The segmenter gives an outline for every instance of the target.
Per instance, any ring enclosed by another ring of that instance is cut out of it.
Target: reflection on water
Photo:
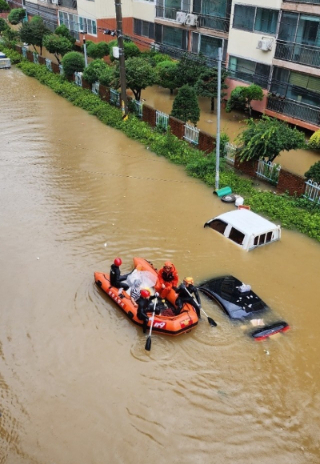
[[[247,253],[203,225],[210,217],[235,207],[222,202],[201,182],[186,176],[184,170],[155,155],[54,94],[50,90],[13,68],[0,74],[1,126],[0,180],[1,210],[1,321],[0,328],[1,416],[0,420],[2,463],[23,464],[56,462],[60,464],[113,462],[202,463],[222,462],[233,464],[253,463],[270,464],[277,461],[287,464],[320,461],[318,409],[320,405],[319,384],[319,310],[318,268],[320,249],[317,243],[295,232],[283,231],[282,241]],[[131,270],[132,256],[144,256],[159,268],[167,258],[175,262],[181,278],[192,274],[197,284],[211,276],[233,274],[251,286],[292,327],[289,332],[262,343],[253,342],[243,331],[242,326],[229,321],[219,308],[203,297],[203,308],[219,325],[212,329],[205,318],[191,334],[173,338],[153,334],[151,353],[145,352],[145,337],[94,284],[93,271],[108,270],[113,257],[122,256],[124,272]]]

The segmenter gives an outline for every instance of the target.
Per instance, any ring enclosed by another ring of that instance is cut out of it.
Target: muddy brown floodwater
[[[276,158],[275,162],[280,164],[283,168],[299,175],[304,176],[305,172],[315,163],[320,160],[320,156],[318,152],[310,150],[301,150],[282,151],[280,155]],[[176,92],[171,96],[169,90],[158,86],[154,86],[143,90],[142,97],[147,104],[167,114],[171,114],[172,106]],[[246,127],[245,120],[248,116],[240,112],[234,111],[227,113],[221,108],[220,130],[228,135],[231,143],[237,144],[236,139],[237,135]],[[209,133],[215,135],[217,131],[216,108],[213,113],[210,110],[210,99],[202,97],[198,99],[201,112],[200,119],[198,125],[200,129]],[[313,133],[306,133],[307,138]]]
[[[33,79],[14,68],[0,72],[0,179],[0,254],[1,258],[0,279],[0,464],[49,464],[153,463],[298,464],[320,463],[319,435],[320,381],[319,244],[297,233],[284,230],[281,241],[247,253],[203,225],[206,220],[220,212],[233,208],[212,195],[212,189],[186,176],[184,170],[157,156],[56,95]],[[114,256],[122,256],[124,272],[131,270],[132,256],[143,256],[159,267],[169,258],[176,264],[181,278],[192,274],[197,284],[209,277],[229,273],[248,283],[292,328],[287,332],[259,344],[245,335],[241,326],[231,323],[216,306],[203,297],[203,308],[219,324],[213,329],[204,318],[193,332],[176,338],[154,335],[150,352],[145,351],[145,337],[93,283],[94,270],[108,271]]]

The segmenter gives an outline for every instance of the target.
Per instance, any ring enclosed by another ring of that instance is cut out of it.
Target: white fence
[[[116,106],[120,106],[120,94],[117,90],[110,88],[110,103],[116,105]]]
[[[234,165],[235,161],[235,155],[237,148],[237,146],[227,142],[225,146],[225,150],[224,155],[226,160],[228,164]]]
[[[184,139],[194,144],[198,144],[199,142],[199,134],[200,130],[194,126],[188,125],[190,124],[185,124],[184,129],[185,127],[184,138]]]
[[[82,72],[76,72],[74,73],[75,77],[75,84],[81,87],[82,87]]]
[[[33,61],[35,64],[39,64],[39,59],[38,61],[39,54],[35,52],[33,52]]]
[[[133,100],[133,103],[135,106],[136,115],[141,118],[142,118],[143,110],[143,102],[135,100]]]
[[[277,185],[279,179],[279,175],[281,168],[282,167],[278,164],[273,163],[269,162],[265,162],[264,160],[259,160],[257,169],[256,173],[258,177],[262,178],[267,180],[274,185]]]
[[[167,130],[169,118],[169,115],[166,114],[160,111],[156,110],[156,126],[165,130]]]
[[[96,94],[94,95],[99,95],[99,93],[100,83],[98,82],[94,82],[92,85],[92,93]]]
[[[46,58],[45,61],[47,69],[52,72],[52,67],[51,63],[52,63],[50,59]]]
[[[305,183],[306,187],[305,190],[304,197],[311,201],[320,203],[320,185],[315,182],[311,181],[313,180],[309,180]]]

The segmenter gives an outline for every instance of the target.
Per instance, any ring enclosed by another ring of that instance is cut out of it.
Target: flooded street
[[[99,464],[103,463],[176,464],[257,464],[316,464],[320,463],[319,424],[320,395],[319,278],[320,244],[298,233],[283,230],[281,241],[246,253],[202,224],[210,218],[233,207],[220,201],[206,185],[187,176],[182,168],[168,162],[59,97],[35,80],[13,68],[0,73],[0,237],[0,295],[0,464]],[[217,306],[202,297],[203,307],[219,326],[212,328],[204,317],[192,333],[173,338],[154,334],[150,353],[145,350],[146,336],[94,284],[93,271],[108,271],[115,256],[123,258],[122,273],[131,270],[133,256],[143,256],[160,268],[165,260],[173,260],[181,278],[192,274],[196,283],[213,276],[232,274],[251,286],[292,329],[259,344],[248,337],[241,326],[230,322]]]
[[[300,149],[298,150],[284,151],[276,158],[275,162],[280,164],[283,168],[294,173],[304,176],[305,172],[315,163],[320,160],[320,152]],[[245,120],[249,116],[239,111],[233,111],[227,114],[224,108],[221,109],[220,132],[228,135],[231,143],[238,144],[235,140],[237,136],[246,127]],[[171,96],[169,90],[158,86],[154,86],[143,90],[142,97],[147,104],[167,114],[171,114],[172,106],[176,92]],[[216,107],[213,114],[210,110],[210,98],[199,97],[198,99],[201,112],[200,119],[197,125],[200,129],[210,134],[216,135],[217,130]],[[309,137],[313,133],[308,133]]]

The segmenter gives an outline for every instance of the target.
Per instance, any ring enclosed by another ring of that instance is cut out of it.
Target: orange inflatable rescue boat
[[[195,310],[192,305],[185,303],[179,315],[175,315],[169,308],[176,307],[175,303],[177,295],[172,289],[166,299],[166,305],[162,304],[162,310],[158,309],[161,305],[157,305],[157,310],[153,321],[152,331],[160,333],[174,336],[189,332],[198,324],[198,317]],[[95,282],[124,312],[134,323],[142,327],[144,322],[137,317],[137,306],[134,305],[130,297],[130,293],[131,287],[119,296],[119,289],[111,286],[110,281],[109,274],[101,272],[94,272]],[[154,289],[157,279],[157,271],[152,264],[143,258],[133,257],[134,269],[127,277],[126,284],[133,285],[134,280],[139,279],[142,283],[140,288],[147,288],[154,294]],[[149,328],[151,323],[152,310],[150,310],[148,326]],[[158,302],[162,303],[160,297]]]

